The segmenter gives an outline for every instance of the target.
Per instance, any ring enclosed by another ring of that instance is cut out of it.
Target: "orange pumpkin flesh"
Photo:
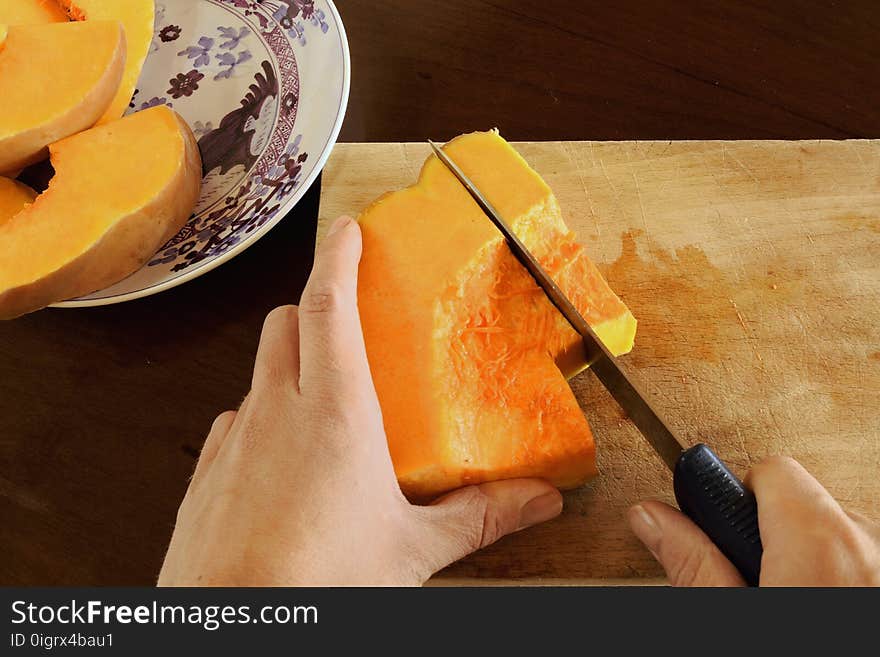
[[[124,27],[127,46],[127,54],[123,76],[116,95],[104,114],[97,122],[100,124],[120,118],[128,108],[136,86],[153,37],[154,19],[154,0],[56,0],[74,21],[109,20],[119,20]]]
[[[369,360],[381,406],[392,459],[401,487],[411,498],[424,499],[466,484],[523,476],[542,476],[563,489],[579,485],[595,473],[595,448],[588,424],[565,378],[586,366],[582,342],[508,250],[500,235],[453,176],[433,155],[426,163],[416,185],[381,197],[359,217],[365,245],[359,275],[359,305]],[[564,224],[559,207],[548,186],[496,132],[467,134],[449,143],[445,148],[490,199],[615,354],[631,350],[636,320],[608,286]]]
[[[68,21],[68,17],[55,0],[0,0],[0,23],[11,25],[21,25]]]
[[[93,292],[118,281],[142,266],[158,247],[176,233],[188,219],[199,196],[201,181],[201,158],[192,132],[177,114],[162,105],[89,130],[51,145],[50,152],[55,174],[45,192],[0,227],[0,319],[11,318],[61,300]]]
[[[0,156],[0,173],[14,171],[44,158],[48,144],[91,127],[104,113],[117,92],[125,61],[125,43],[123,31],[118,22],[91,21],[82,23],[59,23],[39,25],[0,26]]]
[[[0,227],[4,224],[20,211],[28,204],[33,202],[37,195],[31,188],[17,181],[8,178],[0,177]]]
[[[154,0],[0,0],[0,22],[11,25],[94,20],[112,20],[121,22],[125,31],[127,54],[123,76],[113,100],[98,123],[102,123],[120,118],[127,110],[137,83],[153,37],[154,17]]]

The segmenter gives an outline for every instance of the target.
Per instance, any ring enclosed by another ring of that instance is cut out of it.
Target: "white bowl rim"
[[[350,51],[346,32],[341,17],[333,0],[326,0],[338,30],[343,52],[343,73],[341,101],[336,119],[323,152],[319,156],[317,163],[288,201],[289,208],[285,213],[280,212],[257,231],[240,242],[227,252],[216,257],[203,265],[174,278],[128,293],[93,299],[76,299],[50,304],[51,308],[72,308],[95,307],[121,303],[153,295],[176,287],[207,273],[243,252],[265,235],[291,212],[319,177],[336,144],[346,114],[350,91],[351,73]]]

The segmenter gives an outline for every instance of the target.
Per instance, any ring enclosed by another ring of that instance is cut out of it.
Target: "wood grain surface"
[[[848,508],[876,518],[880,512],[880,320],[880,141],[553,142],[516,144],[518,149],[555,190],[569,225],[640,322],[634,349],[622,362],[641,379],[680,435],[691,443],[707,442],[740,474],[766,455],[785,454],[799,459]],[[654,560],[634,539],[623,520],[627,506],[650,497],[672,501],[670,474],[589,371],[571,382],[598,439],[600,476],[587,487],[567,494],[564,515],[551,523],[511,537],[447,570],[440,578],[586,582],[653,579],[663,575]],[[319,221],[319,238],[328,220],[344,213],[355,215],[380,193],[413,183],[428,150],[424,144],[349,144],[338,147],[325,170]]]
[[[469,130],[498,126],[516,140],[818,138],[877,137],[880,124],[880,18],[876,0],[766,2],[761,0],[574,2],[567,0],[343,0],[337,2],[352,47],[352,90],[341,141],[392,142],[444,139]],[[255,246],[210,274],[160,295],[108,308],[42,311],[0,327],[0,585],[150,585],[155,580],[196,455],[216,413],[236,405],[247,390],[262,319],[271,306],[298,300],[311,266],[318,202],[317,185],[297,208]],[[621,253],[622,239],[608,229],[591,249],[597,260],[613,264]],[[488,561],[471,560],[457,575],[502,572],[492,552]],[[632,237],[639,262],[653,263],[646,236]],[[611,535],[621,551],[634,549],[620,524]],[[382,191],[406,180],[409,172],[375,181]],[[656,574],[644,554],[635,567]],[[646,308],[639,309],[643,335],[649,330]],[[530,571],[521,561],[511,565],[511,573]],[[603,440],[603,458],[611,454],[612,442]],[[603,419],[590,415],[599,434]],[[644,338],[632,358],[642,358]],[[543,556],[530,570],[543,571]],[[411,151],[415,168],[422,153]],[[638,214],[631,225],[644,229]]]

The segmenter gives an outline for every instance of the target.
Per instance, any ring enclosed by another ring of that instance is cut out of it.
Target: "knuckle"
[[[800,468],[800,466],[796,460],[788,456],[778,455],[772,455],[763,459],[752,467],[749,476],[749,480],[753,481],[771,478],[787,472],[791,472]]]
[[[306,390],[307,412],[312,420],[321,422],[336,421],[348,415],[348,410],[354,406],[354,397],[343,387],[335,387],[333,381],[322,378],[317,381],[311,381],[310,387]]]
[[[350,411],[346,411],[326,420],[326,426],[331,427],[331,431],[326,434],[329,438],[325,442],[325,449],[330,453],[339,455],[345,462],[354,459],[358,460],[373,450],[373,441],[366,438],[365,433],[372,430],[372,425],[364,421],[363,417],[358,416]]]
[[[261,363],[259,374],[255,378],[255,387],[259,387],[259,392],[275,394],[290,391],[293,378],[293,373],[281,363],[275,360]]]
[[[255,388],[285,388],[289,386],[290,380],[295,374],[288,361],[277,353],[278,348],[281,340],[289,339],[298,310],[296,306],[288,305],[278,307],[269,312],[264,321],[263,330],[252,382]]]
[[[841,577],[854,574],[858,564],[862,563],[861,547],[855,537],[846,535],[844,528],[835,528],[830,531],[814,532],[809,541],[809,548],[811,556],[815,563],[820,564],[823,572],[833,576]]]
[[[781,455],[773,455],[763,459],[755,468],[767,471],[774,471],[787,470],[798,467],[798,464],[796,460],[789,456]]]
[[[266,428],[263,421],[257,414],[251,413],[247,413],[243,419],[236,433],[234,444],[239,455],[245,456],[257,453],[261,442],[261,436],[265,432]]]
[[[369,442],[363,438],[365,429],[363,419],[337,401],[328,396],[311,399],[311,403],[300,405],[296,411],[285,418],[287,429],[292,435],[303,431],[314,440],[309,441],[308,449],[313,451],[326,463],[339,464],[351,461],[352,455],[360,453]],[[328,400],[326,404],[319,400],[324,399]]]
[[[328,282],[310,286],[304,291],[300,307],[304,313],[315,314],[323,314],[335,312],[342,308],[345,302],[345,295],[341,286],[337,283]]]
[[[843,512],[839,525],[841,525],[836,533],[836,538],[845,553],[851,555],[858,560],[862,562],[868,562],[871,552],[872,542],[867,534],[858,523],[853,520]]]
[[[704,550],[700,547],[693,547],[686,550],[676,559],[672,562],[668,576],[672,584],[677,587],[690,586],[699,581],[701,575],[706,565],[706,555]]]
[[[212,424],[211,431],[215,430],[220,427],[225,426],[232,423],[237,415],[237,411],[227,410],[227,411],[220,413],[215,419]]]
[[[499,528],[500,517],[488,497],[478,486],[471,486],[460,491],[462,511],[462,515],[466,520],[463,539],[467,548],[471,551],[477,550],[497,540]]]
[[[505,530],[506,525],[504,515],[500,511],[497,505],[493,504],[487,504],[485,508],[483,516],[482,531],[479,548],[485,547],[495,542],[501,538],[507,533]]]
[[[303,388],[303,394],[316,413],[322,416],[338,417],[350,415],[361,418],[379,416],[379,403],[371,381],[348,363],[340,363],[328,358],[324,363],[324,370],[311,377]]]
[[[270,311],[265,318],[263,327],[265,328],[276,323],[287,323],[296,316],[297,308],[295,305],[283,305],[275,308]]]

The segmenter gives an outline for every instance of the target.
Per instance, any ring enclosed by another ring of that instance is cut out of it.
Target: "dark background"
[[[418,141],[498,126],[510,140],[609,139],[870,138],[880,133],[880,5],[874,0],[823,2],[602,2],[494,0],[339,0],[351,45],[353,74],[349,112],[340,138],[344,141]],[[218,270],[158,296],[106,308],[44,311],[0,325],[0,585],[154,583],[181,499],[203,439],[217,412],[236,407],[247,390],[262,319],[273,306],[297,301],[311,266],[319,193],[317,184],[293,213],[255,246]]]

